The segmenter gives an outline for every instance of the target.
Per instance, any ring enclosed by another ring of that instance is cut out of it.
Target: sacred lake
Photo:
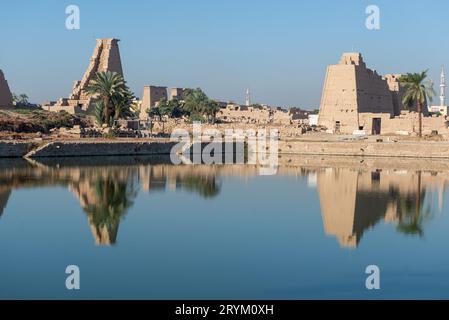
[[[380,158],[308,157],[282,156],[275,175],[260,175],[259,167],[252,165],[172,165],[167,157],[146,157],[42,158],[38,160],[0,159],[0,299],[308,299],[449,298],[449,216],[448,197],[449,165],[446,161]],[[380,290],[367,290],[365,268],[374,264],[380,268]],[[68,265],[78,266],[80,271],[80,290],[69,291],[65,285]]]

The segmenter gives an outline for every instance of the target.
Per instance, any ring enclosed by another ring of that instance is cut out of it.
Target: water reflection
[[[439,176],[432,173],[419,171],[415,172],[409,172],[393,170],[387,171],[377,170],[371,171],[346,168],[347,169],[327,169],[318,173],[317,180],[324,226],[326,234],[335,236],[342,247],[357,247],[364,232],[377,224],[380,220],[397,225],[397,230],[402,233],[422,236],[424,232],[425,222],[431,219],[433,213],[432,202],[427,199],[428,188],[439,185],[444,189],[446,176]]]
[[[113,165],[92,164],[90,160],[80,158],[77,165],[72,164],[73,159],[66,162],[54,159],[50,159],[39,162],[31,161],[24,166],[21,159],[22,166],[14,167],[0,166],[0,217],[3,212],[12,190],[17,189],[60,185],[68,188],[78,199],[83,210],[86,214],[91,231],[97,245],[114,245],[117,241],[117,237],[120,223],[128,211],[132,207],[140,189],[140,184],[145,192],[166,191],[167,184],[171,190],[181,189],[196,193],[205,198],[209,198],[217,196],[220,190],[220,184],[213,170],[200,170],[192,173],[184,167],[174,167],[164,164],[151,165],[148,160],[140,163],[143,159],[128,159]]]
[[[100,169],[85,180],[70,183],[70,188],[78,197],[84,211],[87,215],[89,224],[92,232],[98,245],[110,245],[116,243],[117,235],[120,222],[130,207],[132,207],[134,199],[137,195],[138,191],[133,179],[133,175],[126,176],[119,174],[114,174],[114,172],[109,170]]]
[[[150,194],[180,190],[198,195],[206,199],[218,197],[222,187],[222,176],[246,177],[257,176],[258,170],[257,166],[236,165],[232,166],[174,166],[167,164],[168,158],[152,158],[50,159],[37,161],[13,160],[0,160],[0,218],[4,213],[9,198],[13,189],[34,188],[49,186],[64,186],[75,195],[87,217],[88,224],[97,245],[114,245],[117,241],[119,226],[122,220],[133,205],[139,192]],[[418,163],[407,164],[408,169],[396,169],[403,165],[376,164],[358,163],[353,159],[337,163],[320,159],[283,159],[278,174],[290,177],[305,177],[311,186],[317,189],[325,234],[336,238],[340,245],[345,248],[356,248],[366,231],[382,221],[389,224],[394,224],[398,232],[413,236],[424,236],[426,225],[434,216],[436,211],[434,197],[437,192],[439,198],[438,207],[441,212],[443,194],[449,177],[449,169],[443,164],[437,163],[438,170],[428,171],[421,170],[422,164]]]

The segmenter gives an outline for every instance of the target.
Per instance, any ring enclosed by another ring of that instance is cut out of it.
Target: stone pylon
[[[1,69],[0,71],[0,108],[12,108],[13,106],[13,97],[10,90],[8,83],[5,78],[3,73]]]
[[[92,96],[86,92],[86,89],[96,73],[109,71],[118,73],[123,76],[123,72],[118,44],[120,40],[111,38],[105,39],[97,39],[97,43],[93,53],[88,67],[82,79],[82,80],[75,82],[71,95],[68,99],[64,98],[57,101],[57,103],[44,106],[48,110],[57,112],[63,110],[73,114],[87,112],[92,102]]]
[[[70,98],[76,100],[87,100],[90,96],[85,91],[86,88],[95,75],[96,73],[109,71],[118,73],[123,76],[121,61],[118,44],[119,40],[115,39],[97,39],[97,43],[90,61],[90,63],[81,81],[76,81]]]

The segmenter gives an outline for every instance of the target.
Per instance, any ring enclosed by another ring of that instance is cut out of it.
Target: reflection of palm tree
[[[418,175],[417,190],[415,196],[408,196],[400,200],[400,209],[399,222],[397,228],[399,232],[410,235],[417,235],[422,237],[424,233],[423,229],[423,225],[426,220],[428,220],[431,215],[431,211],[428,206],[423,212],[424,201],[426,193],[422,188],[422,174],[419,170]]]
[[[133,201],[137,194],[137,192],[132,184],[115,180],[110,175],[106,178],[100,178],[93,182],[92,186],[95,193],[96,203],[90,203],[84,208],[89,217],[90,224],[94,230],[97,241],[101,244],[114,244],[116,241],[117,234],[120,221],[123,217],[128,209],[133,205]]]
[[[182,179],[181,183],[183,188],[189,191],[196,191],[202,196],[206,198],[211,198],[217,196],[220,192],[220,187],[221,186],[217,185],[215,177],[195,176],[189,176]]]

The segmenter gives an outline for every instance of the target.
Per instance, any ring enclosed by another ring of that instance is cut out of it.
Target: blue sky
[[[13,92],[28,94],[34,103],[68,96],[74,81],[80,79],[87,66],[97,38],[114,37],[121,39],[120,46],[125,77],[133,91],[140,97],[145,84],[187,87],[202,87],[211,98],[243,102],[246,87],[251,87],[254,102],[311,108],[319,106],[326,66],[337,62],[344,51],[361,51],[368,65],[382,74],[411,72],[429,69],[433,80],[438,81],[441,65],[449,65],[449,39],[445,33],[449,28],[449,2],[445,0],[420,1],[416,0],[315,0],[305,1],[281,0],[273,1],[203,0],[137,1],[75,0],[71,1],[51,0],[29,1],[1,1],[0,8],[0,67],[5,73]],[[376,32],[365,29],[365,8],[372,4],[379,6],[381,11],[381,29]],[[81,12],[81,29],[70,31],[65,28],[65,8],[71,4],[79,5]]]

